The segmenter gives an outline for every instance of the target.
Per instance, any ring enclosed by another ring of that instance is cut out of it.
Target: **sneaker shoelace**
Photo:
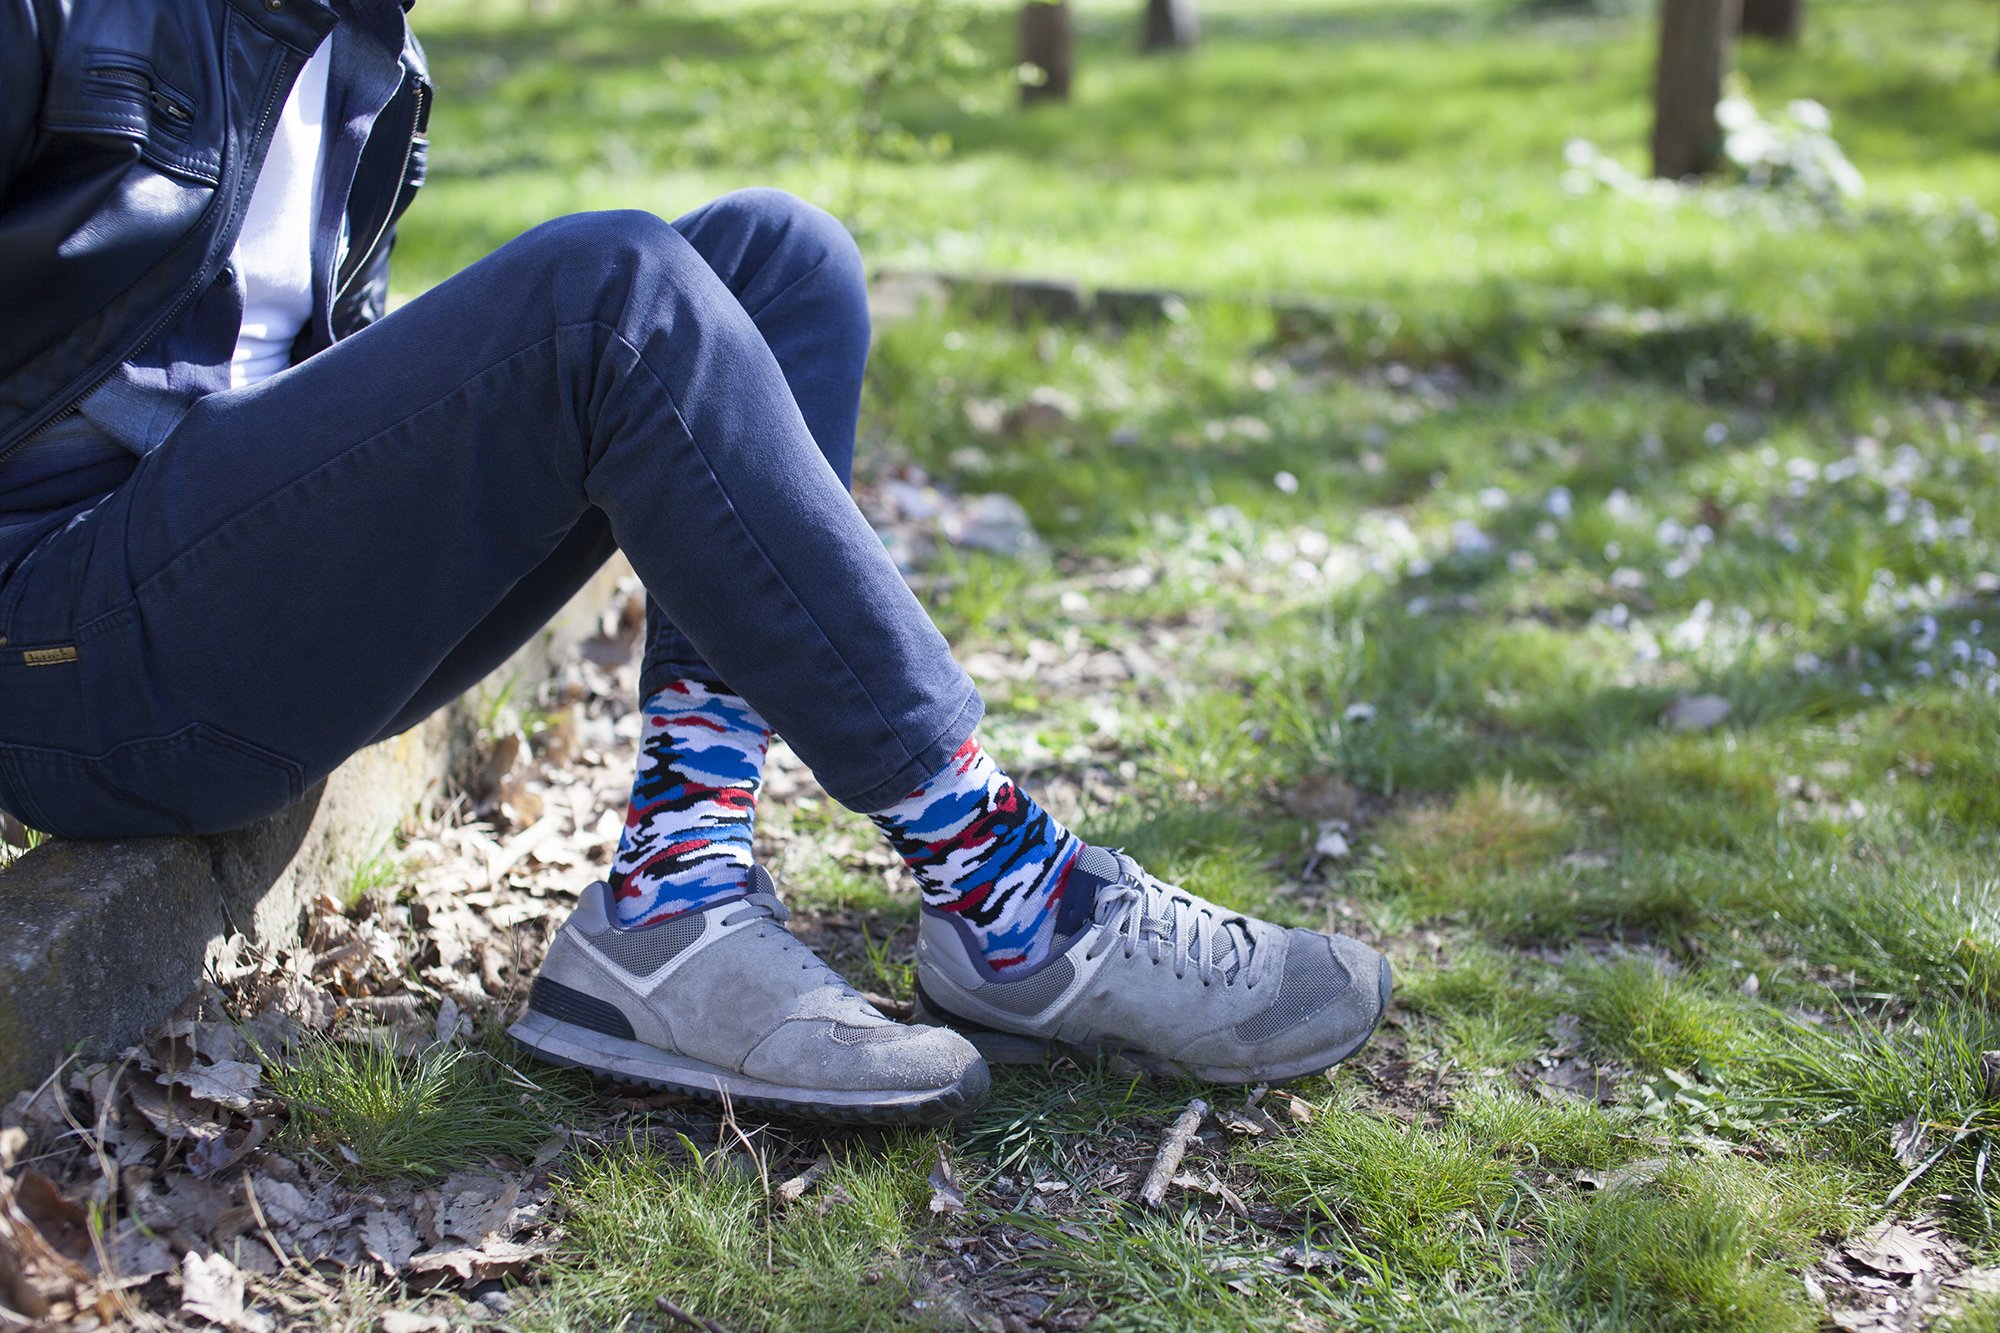
[[[724,928],[762,917],[769,925],[760,927],[760,934],[775,935],[784,951],[804,955],[799,964],[801,970],[822,970],[845,990],[852,990],[844,979],[784,927],[790,916],[789,909],[773,894],[756,890],[739,899],[734,909],[722,917],[718,924]]]
[[[1084,956],[1092,960],[1117,942],[1128,959],[1143,946],[1155,963],[1171,957],[1177,980],[1185,977],[1190,966],[1204,986],[1219,977],[1225,985],[1232,985],[1247,965],[1254,947],[1245,920],[1175,886],[1162,883],[1120,853],[1121,879],[1098,890],[1095,917],[1101,929]]]

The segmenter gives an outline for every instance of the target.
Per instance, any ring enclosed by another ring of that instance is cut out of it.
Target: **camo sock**
[[[641,749],[626,823],[609,880],[618,926],[630,928],[648,925],[743,894],[753,862],[752,836],[762,768],[771,733],[765,721],[744,700],[716,686],[680,679],[658,690],[644,704]]]
[[[1090,902],[1062,902],[1073,877],[1075,894],[1095,893],[1084,877],[1067,874],[1085,844],[1026,795],[973,740],[968,740],[942,770],[897,804],[871,816],[918,879],[925,906],[958,915],[974,932],[986,962],[1000,972],[1029,970],[1047,958],[1055,943],[1058,910],[1087,920]]]

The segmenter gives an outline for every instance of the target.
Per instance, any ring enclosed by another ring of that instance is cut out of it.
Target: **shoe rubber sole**
[[[1242,1083],[1277,1082],[1323,1072],[1354,1054],[1374,1035],[1387,1011],[1393,985],[1393,973],[1387,958],[1383,958],[1378,983],[1380,1003],[1375,1021],[1364,1033],[1329,1055],[1316,1055],[1283,1064],[1260,1066],[1221,1066],[1192,1064],[1111,1042],[1087,1045],[1009,1032],[962,1017],[940,1006],[917,980],[912,1022],[950,1028],[966,1038],[990,1064],[1019,1065],[1044,1063],[1060,1051],[1092,1058],[1099,1056],[1122,1056],[1153,1072],[1185,1076],[1212,1083]]]
[[[680,1092],[715,1102],[787,1117],[856,1125],[929,1124],[950,1120],[985,1102],[991,1078],[983,1062],[972,1065],[956,1084],[944,1089],[847,1091],[793,1087],[772,1083],[630,1040],[605,1034],[531,1010],[508,1030],[511,1037],[538,1058],[549,1063],[583,1069],[620,1082]]]

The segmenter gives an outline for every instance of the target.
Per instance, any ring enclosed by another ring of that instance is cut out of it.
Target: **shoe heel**
[[[920,987],[913,1003],[912,1022],[947,1028],[965,1038],[989,1064],[1028,1065],[1045,1063],[1054,1052],[1053,1044],[1040,1038],[1003,1032],[955,1015],[929,1002]]]

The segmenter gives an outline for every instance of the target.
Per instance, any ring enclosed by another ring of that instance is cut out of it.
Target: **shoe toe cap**
[[[826,1020],[799,1020],[786,1023],[753,1052],[745,1067],[745,1073],[829,1091],[893,1093],[964,1090],[976,1081],[984,1091],[986,1070],[980,1053],[964,1038],[945,1029],[889,1023],[857,1024]]]
[[[1329,1066],[1363,1043],[1378,1024],[1388,997],[1387,963],[1375,950],[1352,938],[1296,929],[1288,932],[1285,973],[1269,1006],[1236,1027],[1234,1035],[1268,1060],[1308,1060],[1323,1056]]]

